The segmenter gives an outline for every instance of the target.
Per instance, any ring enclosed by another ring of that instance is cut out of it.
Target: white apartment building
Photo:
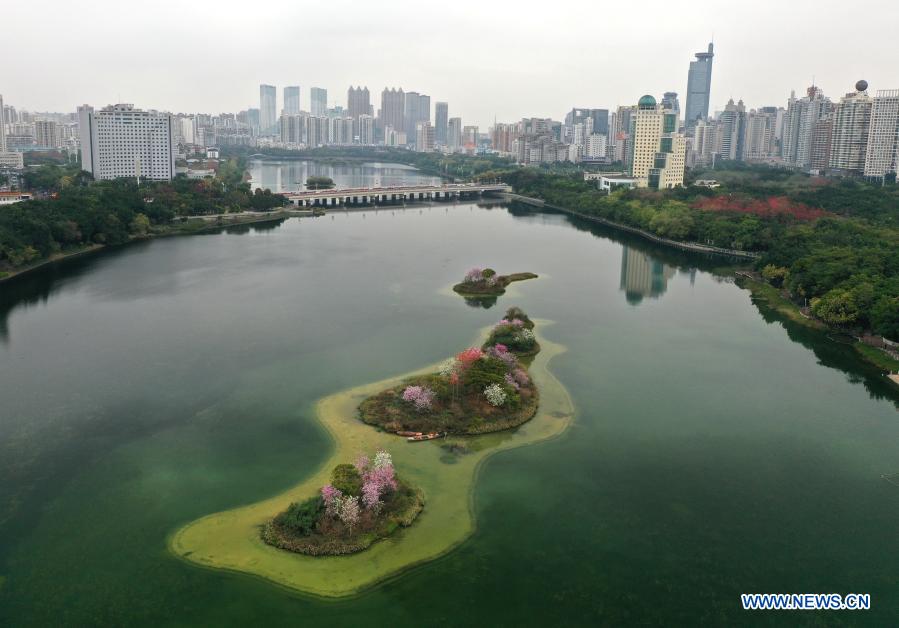
[[[873,102],[866,90],[868,84],[861,80],[857,85],[857,90],[845,95],[836,106],[833,113],[829,168],[837,170],[862,174],[864,170],[868,135]]]
[[[883,177],[887,174],[897,172],[897,144],[899,144],[899,89],[878,91],[873,100],[865,159],[864,172],[865,177]]]
[[[588,136],[586,142],[585,156],[590,159],[597,159],[606,157],[608,148],[608,139],[606,135],[596,133]]]
[[[175,146],[172,114],[150,110],[146,111],[134,108],[133,104],[115,104],[95,112],[93,108],[86,105],[78,108],[82,154],[82,169],[91,172],[95,179],[114,179],[124,177],[135,177],[139,179],[171,180],[175,173]]]

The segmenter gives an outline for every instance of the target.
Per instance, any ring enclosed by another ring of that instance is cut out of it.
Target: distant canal
[[[880,478],[899,471],[899,415],[890,383],[852,358],[851,349],[769,316],[751,303],[748,292],[709,272],[722,261],[660,249],[559,214],[536,212],[519,205],[438,204],[304,218],[199,236],[158,239],[35,272],[0,290],[0,626],[170,625],[424,626],[429,625],[737,625],[749,623],[899,625],[898,544],[899,488]],[[314,404],[323,395],[432,364],[473,342],[473,330],[493,323],[509,305],[521,305],[533,317],[554,321],[540,332],[569,350],[549,364],[571,395],[578,412],[571,427],[557,440],[500,453],[487,461],[474,492],[477,532],[453,552],[350,600],[327,602],[295,595],[250,577],[195,568],[168,555],[165,538],[188,520],[283,492],[328,457],[332,443],[314,419]],[[295,190],[310,175],[332,176],[341,186],[418,182],[423,175],[397,166],[316,166],[307,162],[253,162],[253,180]],[[862,613],[750,615],[740,610],[740,592],[870,592],[873,610]],[[472,265],[539,273],[538,279],[516,285],[490,309],[472,307],[447,289]]]

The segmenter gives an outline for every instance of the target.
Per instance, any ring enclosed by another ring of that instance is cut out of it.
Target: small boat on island
[[[407,437],[421,436],[423,432],[415,431],[397,431],[396,434],[400,436]]]
[[[431,440],[447,436],[446,433],[431,432],[431,433],[417,435],[408,437],[407,440],[410,442],[415,442]]]

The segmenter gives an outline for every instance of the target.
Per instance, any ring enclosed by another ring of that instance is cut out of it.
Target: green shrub
[[[317,496],[300,503],[292,503],[285,512],[281,513],[277,518],[277,523],[300,535],[309,535],[314,531],[317,523],[324,509],[324,505],[321,496]]]
[[[344,463],[338,465],[333,469],[331,479],[331,484],[345,495],[357,496],[361,495],[362,483],[362,479],[359,473],[353,465]]]

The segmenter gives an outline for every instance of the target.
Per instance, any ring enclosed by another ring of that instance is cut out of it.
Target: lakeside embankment
[[[243,212],[236,214],[228,214],[193,216],[186,217],[188,222],[169,225],[157,232],[133,237],[126,243],[112,245],[94,244],[65,252],[56,253],[36,263],[0,273],[0,284],[14,280],[22,276],[52,264],[60,263],[99,252],[111,247],[126,246],[134,242],[155,238],[204,233],[230,227],[278,221],[290,216],[290,209],[274,212]]]
[[[833,332],[845,335],[846,332],[832,328],[821,321],[804,313],[801,308],[787,298],[775,287],[765,282],[754,278],[747,273],[739,272],[736,275],[736,282],[738,286],[750,292],[755,303],[762,302],[772,312],[799,325],[822,332]],[[899,384],[899,361],[886,352],[877,347],[866,344],[859,337],[853,336],[854,341],[852,345],[859,359],[882,370],[894,384]],[[830,339],[835,340],[828,335]]]
[[[638,235],[653,242],[693,252],[709,253],[731,257],[751,259],[757,259],[762,256],[756,252],[724,248],[696,243],[683,242],[662,237],[638,228],[607,220],[601,217],[586,214],[567,208],[550,204],[542,200],[513,193],[504,195],[511,200],[515,200],[538,207],[551,209],[565,213]]]

